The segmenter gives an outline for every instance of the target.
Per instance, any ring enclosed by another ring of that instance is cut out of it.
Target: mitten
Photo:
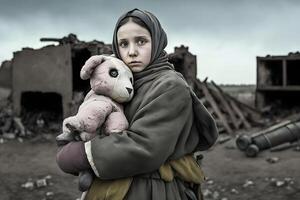
[[[67,173],[73,174],[77,174],[82,171],[88,170],[91,168],[86,155],[84,146],[84,142],[80,141],[76,141],[78,142],[71,142],[62,147],[58,152],[56,156],[56,161],[61,170]]]

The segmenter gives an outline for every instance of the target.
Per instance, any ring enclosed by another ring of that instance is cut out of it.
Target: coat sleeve
[[[192,106],[192,101],[187,86],[183,85],[177,85],[167,90],[162,88],[160,94],[156,95],[152,98],[139,109],[135,115],[133,121],[128,129],[120,134],[113,134],[103,138],[97,137],[85,144],[85,149],[87,153],[88,159],[96,175],[102,179],[110,179],[134,176],[135,175],[154,171],[160,167],[168,158],[173,152],[181,132],[188,121],[191,120]]]

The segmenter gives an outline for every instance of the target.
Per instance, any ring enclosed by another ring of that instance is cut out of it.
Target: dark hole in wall
[[[80,71],[82,67],[86,61],[91,55],[90,51],[87,49],[72,49],[72,56],[73,82],[73,91],[83,91],[85,95],[89,91],[90,87],[90,83],[88,78],[88,80],[82,80],[80,77]]]
[[[267,91],[269,92],[264,92],[264,94],[266,105],[272,105],[272,104],[279,108],[288,109],[289,109],[300,106],[300,92],[298,91]]]
[[[269,61],[265,61],[265,69],[269,72],[269,76],[267,78],[266,84],[268,85],[277,86],[277,85],[279,86],[283,84],[283,69],[282,60],[267,60]]]
[[[54,93],[48,92],[50,93],[36,92],[23,92],[21,98],[21,117],[24,124],[27,125],[25,124],[35,125],[38,119],[42,119],[46,122],[44,123],[55,122],[61,122],[63,114],[62,99],[61,95]]]
[[[169,62],[173,64],[176,71],[180,72],[181,74],[185,75],[184,72],[185,74],[184,69],[184,60],[180,58],[176,57],[173,57],[169,59]]]
[[[299,87],[300,83],[300,77],[299,79],[300,71],[300,60],[287,60],[286,67],[287,65],[287,85],[298,85]]]

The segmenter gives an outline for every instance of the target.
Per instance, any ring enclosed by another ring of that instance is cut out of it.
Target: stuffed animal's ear
[[[89,79],[95,68],[102,63],[108,59],[108,57],[103,55],[94,55],[96,56],[91,56],[85,63],[80,72],[80,75],[81,79],[85,80]]]

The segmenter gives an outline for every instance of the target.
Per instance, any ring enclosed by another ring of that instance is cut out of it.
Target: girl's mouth
[[[142,63],[138,61],[131,61],[133,62],[129,62],[128,65],[138,65]]]

